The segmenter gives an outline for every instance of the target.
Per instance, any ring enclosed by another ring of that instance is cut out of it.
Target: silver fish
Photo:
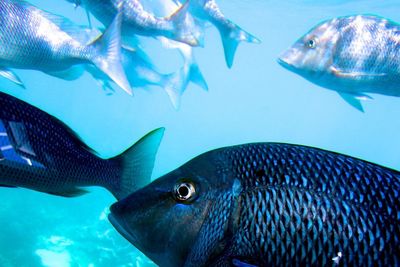
[[[195,60],[192,47],[183,43],[174,41],[163,37],[159,37],[164,46],[171,48],[178,49],[184,60],[183,66],[177,71],[168,74],[164,74],[158,71],[156,67],[151,60],[146,54],[141,47],[140,41],[131,37],[127,45],[122,45],[121,52],[121,62],[124,69],[127,74],[127,78],[130,84],[135,88],[141,88],[149,86],[158,86],[166,91],[174,107],[178,109],[180,105],[180,99],[190,82],[192,82],[207,91],[208,86]],[[105,91],[113,92],[114,88],[108,76],[91,65],[86,65],[85,70],[89,72],[97,81]],[[98,37],[102,33],[99,29],[75,25],[71,22],[68,22],[74,27],[79,28],[79,34],[76,34],[76,38],[85,43]],[[71,77],[72,80],[77,77]]]
[[[129,36],[135,34],[147,36],[163,36],[170,39],[186,43],[192,46],[200,45],[198,39],[200,34],[193,22],[193,20],[188,12],[188,5],[183,5],[171,15],[166,17],[157,17],[153,14],[145,10],[145,9],[139,0],[66,0],[73,3],[76,6],[81,6],[96,17],[101,22],[105,25],[108,25],[117,13],[122,2],[123,12],[122,34],[125,36]]]
[[[177,71],[169,74],[160,73],[143,51],[127,47],[122,47],[122,62],[125,70],[128,74],[128,79],[132,86],[136,88],[151,86],[157,86],[166,91],[175,109],[178,109],[180,105],[180,98],[190,82],[197,84],[206,90],[208,89],[207,85],[197,65],[187,62]],[[113,91],[113,88],[109,81],[110,81],[107,77],[96,69],[91,67],[87,69],[97,80],[103,87],[104,89]]]
[[[175,75],[180,78],[174,80],[179,81],[181,90],[177,92],[180,94],[173,94],[169,93],[172,102],[175,108],[178,108],[180,104],[180,96],[186,89],[186,88],[191,81],[206,91],[208,91],[208,86],[202,74],[195,58],[194,48],[184,43],[175,41],[164,37],[159,37],[156,39],[160,40],[164,47],[170,49],[174,49],[178,50],[183,59],[183,64],[182,68],[178,71],[179,75]],[[152,11],[163,14],[163,15],[172,13],[174,10],[178,10],[181,4],[177,3],[173,0],[163,0],[161,4],[155,5],[157,4],[152,5]],[[200,39],[200,43],[202,44],[204,40]],[[201,36],[203,39],[203,34]],[[199,27],[202,25],[198,25]]]
[[[240,42],[261,43],[261,41],[256,37],[247,32],[242,29],[237,25],[230,20],[226,18],[220,9],[215,0],[193,0],[187,1],[190,6],[190,11],[193,16],[199,20],[205,22],[209,22],[213,24],[218,30],[220,34],[222,41],[224,49],[225,60],[228,67],[231,68],[233,64],[234,57],[238,46]],[[182,0],[173,0],[185,5],[186,1]]]
[[[157,86],[166,91],[175,109],[179,109],[181,96],[188,86],[190,81],[207,91],[208,86],[195,60],[193,53],[193,49],[188,45],[161,37],[163,42],[171,48],[177,48],[184,59],[183,66],[177,71],[167,74],[161,73],[146,54],[140,47],[139,42],[132,47],[126,45],[121,47],[121,61],[129,82],[135,88],[141,88],[149,86]],[[97,69],[89,65],[85,68],[98,82],[105,91],[114,91],[113,87],[109,78]],[[85,27],[85,31],[87,32],[87,36],[80,38],[86,39],[94,35],[99,31]]]
[[[372,93],[400,97],[400,25],[394,22],[381,17],[368,15],[359,15],[341,17],[325,21],[313,28],[296,42],[279,57],[278,61],[281,65],[318,85],[338,92],[343,99],[357,109],[363,111],[361,100],[373,99],[366,93]]]
[[[80,76],[74,72],[79,71],[78,64],[93,64],[118,84],[127,93],[132,94],[130,86],[125,76],[120,60],[120,38],[121,14],[117,14],[110,26],[102,36],[87,45],[83,44],[73,37],[73,28],[70,33],[62,28],[68,28],[66,21],[61,17],[43,11],[24,1],[12,0],[1,0],[0,5],[0,75],[22,86],[22,82],[10,68],[38,70],[59,77]]]

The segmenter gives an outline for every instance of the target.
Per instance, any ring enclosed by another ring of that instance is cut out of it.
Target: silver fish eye
[[[174,190],[176,200],[181,201],[186,201],[190,200],[195,196],[196,190],[194,184],[193,184],[189,182],[183,182],[176,184]]]
[[[311,39],[306,42],[308,43],[306,43],[309,48],[315,48],[316,46],[316,40],[315,39]]]

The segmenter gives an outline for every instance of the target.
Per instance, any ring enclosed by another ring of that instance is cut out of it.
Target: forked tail
[[[199,27],[195,23],[193,18],[189,12],[189,7],[190,1],[186,1],[180,8],[167,18],[173,24],[174,30],[172,34],[169,38],[180,42],[185,43],[191,46],[202,46],[203,38],[203,33]]]
[[[152,131],[143,137],[132,146],[120,155],[112,159],[120,169],[120,175],[119,180],[115,181],[111,184],[106,186],[118,200],[124,198],[140,188],[150,183],[156,155],[162,138],[164,133],[165,128],[159,128]]]
[[[189,83],[192,82],[196,84],[206,91],[208,90],[208,86],[197,64],[193,58],[186,58],[184,65],[177,71],[171,74],[165,76],[162,83],[175,109],[179,109],[180,105],[180,100],[182,95],[186,89]]]
[[[243,30],[237,25],[233,23],[230,23],[230,27],[225,27],[227,28],[220,29],[220,33],[223,44],[226,64],[227,64],[228,68],[232,67],[236,51],[238,46],[240,42],[244,42],[255,43],[257,44],[262,42],[258,38]]]
[[[121,61],[121,32],[122,14],[120,11],[115,18],[112,23],[105,32],[105,33],[88,45],[94,47],[97,51],[96,55],[92,60],[95,66],[103,72],[129,95],[133,95],[132,90],[130,85],[125,74]]]

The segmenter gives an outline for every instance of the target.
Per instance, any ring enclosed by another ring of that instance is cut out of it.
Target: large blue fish
[[[400,25],[384,18],[370,15],[356,15],[336,18],[323,22],[312,29],[302,37],[280,56],[278,62],[286,68],[300,75],[311,82],[326,88],[337,91],[344,100],[359,110],[363,111],[361,100],[373,99],[367,93],[381,94],[400,97]]]
[[[163,36],[167,38],[195,46],[199,45],[200,34],[191,17],[188,13],[188,5],[184,5],[179,9],[175,11],[172,15],[165,17],[158,17],[150,12],[146,11],[140,0],[66,0],[78,6],[81,6],[96,17],[99,21],[105,25],[108,25],[116,15],[122,3],[123,22],[122,23],[122,34],[127,37],[132,36],[135,34],[152,37],[157,36]]]
[[[264,266],[400,266],[400,172],[351,157],[319,149],[297,145],[274,143],[256,143],[218,149],[199,156],[175,170],[113,205],[109,219],[122,235],[160,266],[235,266],[239,267]]]
[[[120,60],[120,38],[121,14],[116,14],[107,31],[99,38],[87,45],[74,38],[76,28],[70,28],[66,19],[41,10],[24,1],[16,0],[1,0],[0,5],[0,75],[22,86],[22,82],[11,69],[13,68],[39,70],[48,74],[66,79],[72,79],[78,77],[81,73],[80,64],[93,64],[118,84],[123,89],[131,95],[131,88],[125,76]]]
[[[72,130],[54,117],[24,102],[6,94],[0,92],[0,186],[13,187],[23,187],[51,194],[69,197],[81,195],[87,192],[83,187],[90,186],[101,186],[107,188],[118,200],[135,191],[139,187],[143,186],[143,181],[149,181],[154,163],[154,158],[163,133],[163,129],[156,130],[148,134],[119,156],[109,159],[102,159],[95,155],[77,136]]]

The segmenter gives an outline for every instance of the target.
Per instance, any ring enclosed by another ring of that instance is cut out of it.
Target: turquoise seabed
[[[300,0],[283,1],[273,0],[219,0],[220,7],[227,17],[262,40],[261,45],[241,44],[238,49],[232,70],[226,67],[220,38],[215,28],[211,27],[207,30],[204,48],[195,48],[197,61],[209,86],[209,93],[191,84],[182,97],[181,107],[178,111],[173,108],[166,93],[157,87],[134,90],[134,97],[130,97],[117,87],[114,94],[107,95],[89,74],[85,74],[81,79],[71,82],[56,79],[35,71],[16,71],[27,86],[24,90],[0,78],[0,90],[29,102],[58,117],[78,132],[88,145],[105,157],[117,155],[149,131],[160,126],[167,128],[159,151],[153,176],[155,178],[179,166],[196,155],[214,148],[248,142],[265,141],[287,142],[314,146],[354,156],[400,170],[400,118],[400,98],[372,95],[375,100],[364,103],[366,113],[361,113],[347,104],[334,92],[321,88],[286,70],[276,63],[277,57],[298,38],[322,20],[344,15],[372,13],[400,22],[400,8],[396,1],[333,1],[320,1]],[[115,201],[110,192],[97,188],[90,188],[91,193],[77,198],[67,199],[23,189],[0,188],[0,266],[152,266],[151,262],[115,231],[106,218],[107,207]],[[163,73],[170,72],[181,66],[182,61],[177,51],[164,49],[157,41],[148,38],[142,40],[142,45],[150,57]],[[68,17],[78,23],[87,24],[85,12],[62,0],[55,1],[33,0],[31,2],[41,8]]]

